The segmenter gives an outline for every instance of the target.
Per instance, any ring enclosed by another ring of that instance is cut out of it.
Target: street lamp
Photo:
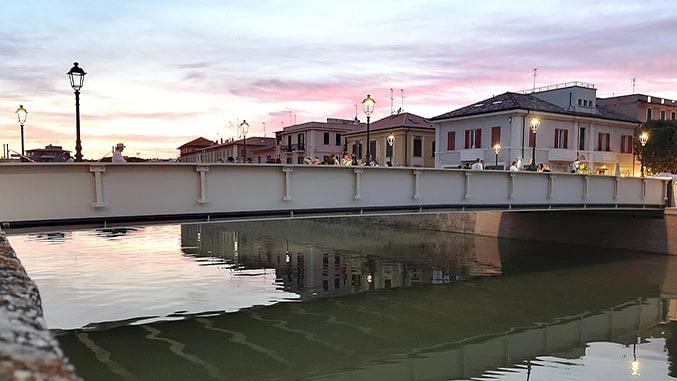
[[[78,62],[74,62],[73,67],[69,70],[67,74],[69,77],[71,86],[74,90],[76,106],[76,144],[75,148],[76,150],[75,161],[79,162],[82,161],[82,149],[80,135],[80,121],[79,100],[80,90],[83,86],[85,73],[83,69],[79,67]]]
[[[387,142],[390,148],[390,165],[393,166],[393,147],[395,138],[393,134],[390,134],[387,138]]]
[[[247,158],[246,149],[246,135],[248,131],[249,125],[246,121],[247,120],[243,120],[240,124],[239,126],[240,130],[240,134],[243,138],[243,162],[246,162]]]
[[[641,167],[641,177],[645,177],[644,170],[644,162],[645,146],[647,142],[649,137],[648,133],[644,131],[639,136],[639,140],[642,148],[641,149],[640,155]]]
[[[24,125],[26,121],[27,115],[27,111],[24,107],[23,105],[20,105],[16,112],[20,126],[21,142],[21,162],[25,162],[24,154],[25,156],[24,147]]]
[[[498,168],[498,157],[500,150],[501,152],[501,147],[498,143],[493,146],[494,153],[495,151],[495,157],[496,159],[495,164],[497,170]]]
[[[530,128],[534,136],[533,148],[532,153],[532,158],[534,169],[536,165],[535,149],[536,151],[536,133],[540,126],[540,120],[536,118],[532,118]]]
[[[364,110],[367,120],[367,137],[366,135],[367,142],[367,146],[366,153],[367,163],[371,162],[370,143],[370,117],[373,112],[375,103],[376,103],[374,99],[368,94],[366,98],[362,102]]]

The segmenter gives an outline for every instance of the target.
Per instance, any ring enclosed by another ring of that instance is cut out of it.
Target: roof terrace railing
[[[535,93],[545,91],[576,86],[586,88],[595,89],[595,85],[591,83],[582,82],[576,81],[571,82],[561,83],[546,86],[538,87],[530,89],[518,91],[518,93],[525,94]]]

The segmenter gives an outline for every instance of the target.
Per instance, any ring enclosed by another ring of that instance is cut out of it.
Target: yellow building
[[[370,124],[370,155],[382,166],[391,161],[393,166],[419,167],[435,167],[435,128],[427,119],[411,113],[401,113],[383,118]],[[347,152],[355,154],[361,162],[367,161],[366,143],[367,137],[366,124],[361,129],[344,135]]]

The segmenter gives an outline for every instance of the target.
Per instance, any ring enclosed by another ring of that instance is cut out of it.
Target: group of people
[[[545,172],[551,172],[551,170],[547,163],[543,163],[536,165],[532,160],[530,164],[525,168],[526,171]],[[465,169],[476,170],[484,170],[484,160],[477,158],[475,162],[471,165],[467,164],[466,165]],[[516,172],[520,171],[517,161],[512,161],[511,165],[509,168],[509,172]],[[458,169],[463,169],[459,164]]]
[[[308,165],[326,165],[349,166],[367,165],[370,166],[379,166],[378,162],[372,158],[361,163],[355,154],[350,154],[346,150],[340,158],[334,154],[324,157],[324,160],[321,160],[317,157],[308,156],[303,162]],[[390,166],[390,163],[386,163]]]

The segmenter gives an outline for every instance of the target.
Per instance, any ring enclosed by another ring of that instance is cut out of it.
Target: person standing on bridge
[[[519,170],[518,166],[517,165],[517,161],[512,161],[511,165],[509,169],[510,172],[518,172]]]
[[[126,159],[122,156],[122,152],[126,146],[122,143],[117,143],[115,147],[111,161],[113,163],[126,163]]]
[[[483,170],[484,168],[482,163],[480,159],[481,158],[477,158],[475,163],[471,166],[471,170]]]

